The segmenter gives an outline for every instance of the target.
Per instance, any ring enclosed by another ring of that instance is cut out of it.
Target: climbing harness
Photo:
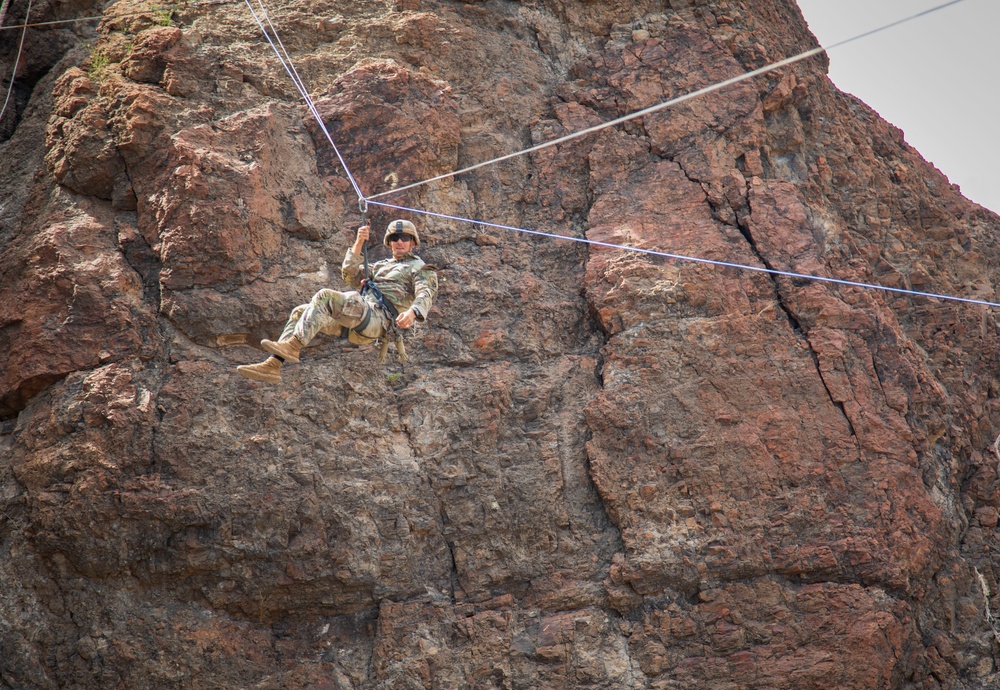
[[[402,330],[397,326],[396,319],[399,313],[395,306],[389,301],[379,289],[371,275],[368,265],[368,250],[366,242],[364,249],[365,257],[364,257],[366,277],[362,282],[360,294],[364,297],[370,297],[375,303],[386,319],[386,332],[382,337],[379,359],[380,364],[386,360],[390,339],[394,342],[398,359],[405,362],[408,358],[406,353]],[[370,312],[366,312],[365,327],[370,317]]]
[[[404,362],[408,359],[403,338],[403,331],[395,324],[399,313],[395,306],[385,296],[374,281],[369,263],[369,240],[363,244],[363,255],[364,277],[362,281],[360,293],[363,297],[369,297],[377,306],[385,318],[386,322],[386,333],[382,336],[378,363],[384,363],[387,357],[390,340],[394,342],[398,360]],[[371,316],[371,306],[366,302],[366,311],[362,322],[352,330],[360,335],[370,322]],[[358,201],[363,220],[363,224],[367,226],[367,200],[362,198]]]

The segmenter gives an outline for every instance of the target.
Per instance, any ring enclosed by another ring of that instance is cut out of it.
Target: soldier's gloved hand
[[[408,329],[413,325],[416,319],[416,316],[411,307],[398,315],[396,319],[396,324],[401,328]]]
[[[356,239],[351,249],[354,254],[359,255],[362,253],[364,246],[370,235],[370,226],[364,225],[358,229]]]

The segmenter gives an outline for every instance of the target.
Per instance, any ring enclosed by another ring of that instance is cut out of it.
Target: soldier
[[[392,310],[396,311],[395,326],[408,330],[416,321],[425,320],[437,291],[437,277],[435,272],[413,253],[420,241],[416,227],[409,220],[395,220],[387,228],[382,243],[392,251],[392,258],[377,262],[371,266],[372,280],[390,304],[388,308],[379,304],[374,292],[362,289],[364,279],[363,248],[370,235],[370,227],[366,225],[359,228],[354,244],[346,253],[342,266],[342,276],[349,286],[363,291],[340,292],[328,289],[319,290],[309,303],[293,308],[279,341],[261,340],[261,347],[272,355],[265,362],[237,367],[237,371],[246,378],[273,383],[280,383],[280,370],[283,363],[298,363],[301,350],[319,333],[347,337],[356,344],[364,344],[386,337],[392,326]]]

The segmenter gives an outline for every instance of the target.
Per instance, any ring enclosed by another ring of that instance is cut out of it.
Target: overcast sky
[[[830,76],[839,89],[857,96],[887,120],[904,131],[906,141],[947,176],[969,199],[1000,213],[1000,17],[1000,0],[966,0],[908,23],[830,51]],[[824,47],[909,15],[943,4],[947,0],[796,0],[812,32]]]

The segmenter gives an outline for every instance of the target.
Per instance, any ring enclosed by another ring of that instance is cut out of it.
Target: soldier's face
[[[394,237],[389,237],[390,248],[394,258],[398,258],[410,252],[414,243],[412,241],[409,237],[405,236],[402,238],[398,239]]]

